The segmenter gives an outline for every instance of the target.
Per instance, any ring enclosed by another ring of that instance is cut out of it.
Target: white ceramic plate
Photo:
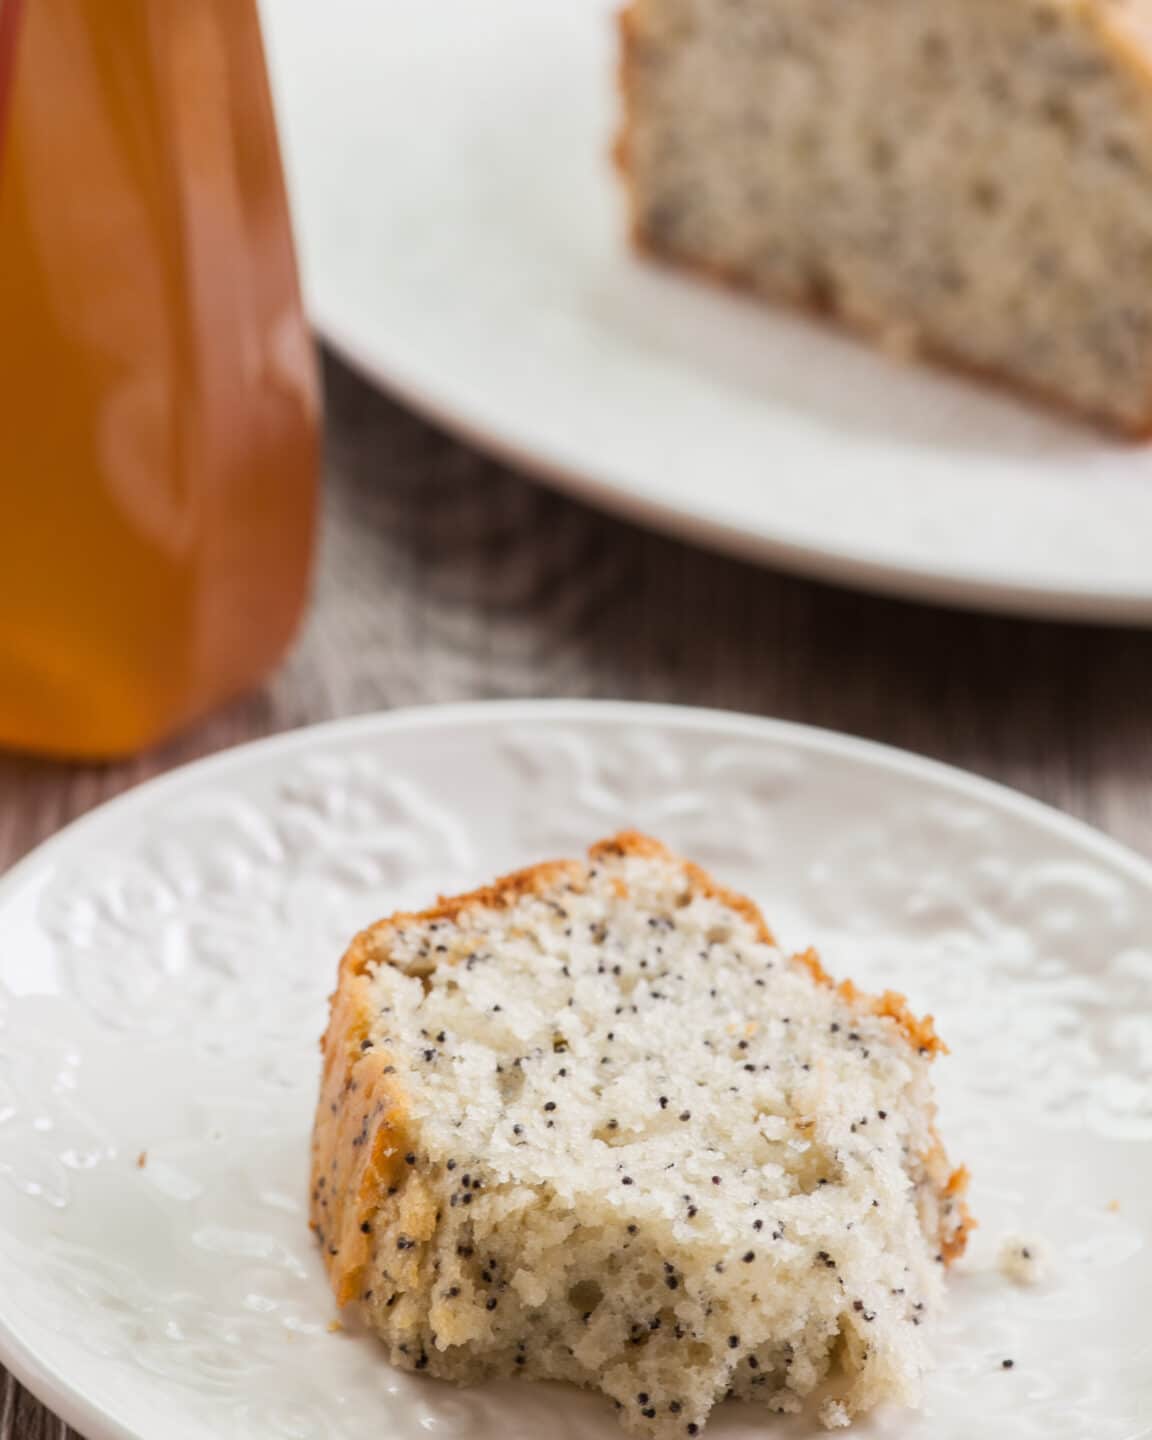
[[[321,332],[365,373],[448,425],[583,498],[632,517],[751,558],[893,593],[1046,616],[1152,623],[1152,450],[1124,444],[956,378],[898,365],[815,324],[770,310],[635,261],[624,246],[620,197],[607,158],[614,117],[613,0],[325,0],[264,0],[311,311]]]
[[[318,1069],[317,1041],[338,955],[354,929],[383,913],[635,824],[662,836],[759,898],[786,944],[819,941],[831,971],[906,990],[916,1006],[934,1012],[954,1054],[939,1066],[944,1135],[975,1172],[974,1202],[982,1227],[954,1282],[924,1412],[883,1414],[854,1433],[896,1440],[1134,1440],[1152,1435],[1152,953],[1152,870],[1098,835],[1010,793],[912,757],[812,730],[736,716],[663,707],[562,703],[484,705],[372,717],[307,730],[227,753],[149,784],[67,829],[0,882],[0,1359],[92,1440],[413,1440],[422,1435],[527,1440],[616,1440],[616,1420],[594,1396],[515,1382],[466,1391],[391,1370],[369,1336],[329,1330],[335,1313],[305,1218],[308,1137]],[[1039,1289],[1017,1290],[994,1271],[997,1242],[1010,1230],[1040,1237],[1053,1253],[1053,1278]],[[764,1433],[739,1407],[725,1407],[709,1433],[730,1439]],[[771,1433],[814,1440],[817,1432],[799,1423]]]

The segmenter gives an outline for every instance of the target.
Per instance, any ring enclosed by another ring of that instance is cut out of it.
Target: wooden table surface
[[[334,360],[326,364],[328,415],[324,527],[313,609],[295,652],[270,684],[160,749],[120,765],[73,767],[0,756],[0,870],[77,815],[150,775],[241,741],[325,718],[405,705],[496,697],[560,696],[643,699],[723,707],[807,722],[909,748],[1011,785],[1089,821],[1152,856],[1152,633],[1034,623],[952,612],[861,595],[727,560],[634,528],[551,494],[453,441],[376,393]],[[0,1440],[57,1440],[72,1433],[0,1370]]]

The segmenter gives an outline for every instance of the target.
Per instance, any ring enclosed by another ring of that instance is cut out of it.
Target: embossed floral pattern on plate
[[[337,1320],[305,1222],[304,1191],[319,1034],[339,952],[355,929],[384,912],[581,845],[626,824],[648,828],[759,897],[785,944],[818,943],[832,972],[906,990],[917,1007],[934,1010],[954,1055],[939,1068],[944,1127],[954,1153],[971,1162],[982,1229],[954,1283],[923,1411],[874,1416],[860,1433],[897,1440],[1139,1440],[1152,1435],[1152,1332],[1143,1303],[1152,1286],[1152,871],[1099,836],[1008,793],[898,753],[772,722],[659,707],[548,703],[464,707],[342,722],[251,746],[156,781],[68,829],[0,883],[0,1356],[93,1440],[153,1439],[162,1413],[165,1440],[351,1440],[355,1436],[612,1437],[613,1417],[594,1397],[507,1383],[464,1392],[391,1370],[352,1320]],[[1001,1234],[1040,1234],[1055,1255],[1052,1279],[1033,1291],[1013,1288],[994,1269]],[[712,1433],[756,1434],[756,1415],[726,1406]],[[809,1439],[818,1432],[799,1419],[772,1433]]]

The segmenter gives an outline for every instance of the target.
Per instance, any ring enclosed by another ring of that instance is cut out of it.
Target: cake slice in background
[[[818,308],[897,351],[948,359],[1140,436],[1152,432],[1152,0],[745,0],[632,0],[622,18],[624,118],[618,150],[630,194],[635,240],[645,251],[772,297]]]

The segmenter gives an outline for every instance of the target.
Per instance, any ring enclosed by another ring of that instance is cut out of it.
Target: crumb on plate
[[[1015,1236],[1005,1239],[999,1251],[998,1268],[1004,1276],[1018,1285],[1029,1286],[1040,1283],[1048,1274],[1048,1255],[1042,1243],[1034,1239],[1023,1239]]]

